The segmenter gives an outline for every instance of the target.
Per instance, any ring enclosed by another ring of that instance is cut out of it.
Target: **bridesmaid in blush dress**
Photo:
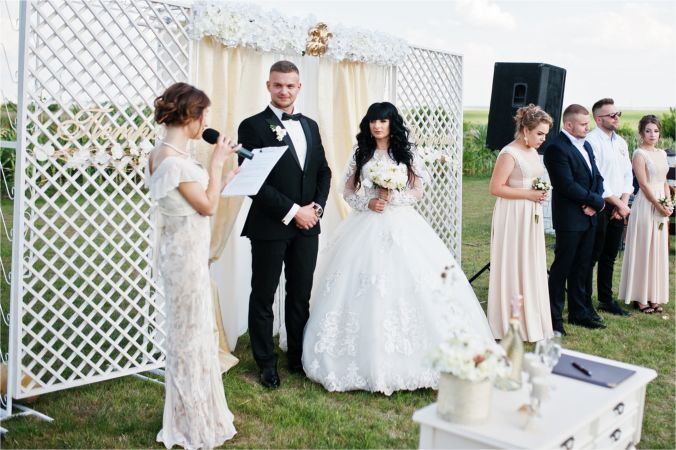
[[[661,125],[659,119],[653,115],[646,115],[639,121],[639,133],[643,142],[633,153],[632,166],[640,187],[632,206],[628,224],[620,283],[619,299],[624,299],[627,304],[633,301],[637,302],[640,310],[645,313],[663,312],[662,304],[666,304],[669,296],[669,268],[668,225],[667,218],[673,213],[673,208],[664,206],[658,201],[662,198],[669,198],[670,190],[666,180],[668,165],[665,151],[655,147],[660,135]]]
[[[522,333],[527,341],[534,342],[551,337],[553,333],[549,301],[543,218],[541,203],[547,198],[547,192],[532,189],[533,180],[544,175],[544,169],[536,149],[542,144],[553,122],[550,116],[539,107],[532,104],[518,109],[515,119],[516,123],[515,139],[501,150],[494,168],[489,188],[491,194],[497,197],[493,213],[491,236],[490,276],[487,313],[491,329],[496,339],[502,339],[508,330],[511,312],[510,301],[514,294],[521,294],[523,298],[520,315]]]

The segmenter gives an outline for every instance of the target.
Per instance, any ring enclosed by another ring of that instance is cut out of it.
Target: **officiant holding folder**
[[[286,282],[285,319],[288,347],[288,366],[290,373],[302,373],[302,349],[303,331],[309,316],[309,302],[318,248],[319,223],[329,192],[331,173],[325,156],[317,122],[295,111],[294,104],[301,87],[298,68],[290,61],[279,61],[272,65],[266,86],[271,96],[271,104],[263,111],[242,121],[238,130],[238,140],[247,150],[278,146],[288,146],[257,194],[252,197],[252,203],[241,235],[250,238],[252,253],[252,274],[249,307],[249,331],[253,355],[260,370],[260,383],[271,389],[279,387],[281,383],[277,370],[277,357],[272,338],[274,316],[272,307],[283,264]]]

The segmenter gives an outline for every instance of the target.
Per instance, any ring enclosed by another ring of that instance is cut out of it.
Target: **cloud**
[[[572,39],[574,43],[581,45],[606,49],[642,50],[671,49],[673,55],[676,37],[673,26],[661,20],[669,18],[661,15],[660,10],[644,4],[625,4],[620,8],[587,16],[584,20],[586,26],[580,26],[579,29],[585,29],[590,31]]]
[[[456,10],[467,20],[469,24],[476,26],[487,27],[502,28],[508,30],[516,30],[516,18],[510,13],[505,11],[497,4],[488,0],[460,0],[456,2]]]

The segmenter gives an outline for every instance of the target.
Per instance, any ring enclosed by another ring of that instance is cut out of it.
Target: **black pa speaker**
[[[486,147],[495,150],[499,150],[514,139],[515,124],[513,119],[518,108],[532,103],[541,107],[553,117],[553,126],[547,136],[547,140],[559,133],[565,83],[566,69],[542,63],[518,63],[496,62],[494,68],[494,73],[486,139]],[[546,147],[547,141],[540,148],[541,152]]]

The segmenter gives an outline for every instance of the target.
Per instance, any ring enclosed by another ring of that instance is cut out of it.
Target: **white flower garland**
[[[154,147],[149,139],[143,139],[138,146],[135,146],[125,149],[118,143],[114,143],[110,149],[99,148],[91,151],[89,148],[56,150],[53,144],[49,143],[35,146],[32,151],[35,158],[38,163],[43,163],[49,160],[61,160],[65,162],[65,167],[74,169],[95,166],[101,167],[112,166],[120,170],[126,170],[127,166],[144,168],[147,162],[148,156]]]
[[[309,29],[318,22],[312,15],[304,18],[287,17],[275,10],[263,10],[260,6],[241,2],[226,2],[210,0],[202,0],[194,3],[191,30],[192,38],[198,40],[204,37],[211,37],[229,47],[243,46],[263,51],[303,55],[305,50]],[[326,57],[341,61],[345,60],[363,62],[381,65],[399,65],[411,51],[409,46],[401,39],[380,32],[337,25],[330,28],[334,36],[329,42]]]

